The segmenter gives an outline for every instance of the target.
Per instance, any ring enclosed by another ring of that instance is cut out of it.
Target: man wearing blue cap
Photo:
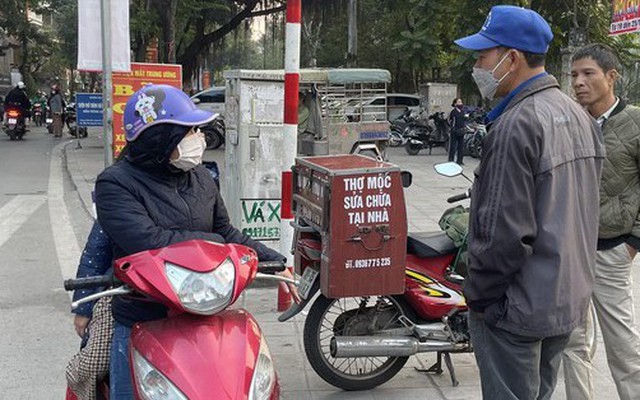
[[[553,36],[548,23],[535,11],[511,6],[494,6],[479,33],[455,41],[460,47],[479,52],[472,76],[486,99],[503,98],[487,117],[489,133],[483,144],[483,158],[477,170],[472,195],[469,241],[470,265],[464,291],[470,311],[469,327],[481,378],[484,399],[550,399],[555,387],[561,353],[568,342],[570,333],[585,320],[593,285],[592,267],[595,262],[598,221],[599,182],[604,154],[602,136],[596,124],[581,107],[560,91],[557,81],[544,70],[545,55]]]

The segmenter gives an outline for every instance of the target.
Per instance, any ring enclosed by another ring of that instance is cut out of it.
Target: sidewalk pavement
[[[278,373],[282,389],[282,399],[293,400],[333,400],[348,399],[353,400],[416,399],[471,400],[482,399],[478,371],[473,354],[454,354],[452,358],[460,385],[454,388],[447,372],[440,375],[426,374],[416,370],[428,368],[435,362],[435,354],[430,353],[413,356],[405,366],[393,379],[373,390],[361,392],[345,392],[330,385],[317,376],[306,359],[302,340],[304,323],[307,310],[285,323],[277,322],[277,289],[273,287],[248,288],[236,305],[250,311],[259,323],[267,339]],[[390,161],[413,173],[413,185],[405,191],[410,231],[429,231],[438,230],[437,221],[444,210],[452,205],[446,204],[446,198],[464,191],[471,185],[464,177],[446,178],[437,175],[433,169],[434,164],[447,161],[443,149],[434,149],[431,156],[426,150],[415,156],[408,156],[402,148],[389,149]],[[82,148],[76,148],[76,140],[70,141],[65,148],[67,168],[77,191],[87,212],[92,214],[93,208],[91,192],[97,176],[104,167],[104,149],[98,132],[90,131],[89,137],[81,140]],[[594,373],[597,399],[617,399],[616,390],[608,369],[601,336],[598,331],[598,348],[595,360],[596,369]],[[205,161],[216,160],[224,174],[224,148],[205,152]],[[565,399],[563,378],[561,373],[553,400]],[[478,164],[477,160],[469,158],[465,160],[465,175],[472,177],[472,171]],[[640,293],[635,297],[637,304]]]

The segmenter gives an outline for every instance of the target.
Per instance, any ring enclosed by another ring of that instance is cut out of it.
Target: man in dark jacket
[[[604,152],[601,134],[596,124],[581,107],[560,91],[557,81],[544,70],[545,55],[553,36],[550,27],[540,15],[531,10],[510,6],[494,6],[479,33],[456,41],[461,47],[479,52],[473,75],[484,98],[503,97],[502,101],[488,114],[489,132],[485,140],[482,162],[476,171],[472,195],[469,240],[470,265],[464,291],[470,311],[469,327],[480,374],[484,399],[549,399],[555,387],[561,354],[573,329],[584,322],[592,291],[598,219],[599,180]]]
[[[216,116],[205,111],[197,109],[188,96],[178,89],[165,85],[150,85],[136,92],[127,103],[124,115],[124,123],[129,152],[125,159],[105,169],[99,176],[96,183],[96,203],[99,222],[113,243],[113,256],[117,258],[146,250],[164,247],[171,244],[193,239],[242,244],[255,249],[261,261],[283,260],[284,256],[243,234],[231,225],[222,197],[210,173],[201,163],[206,143],[203,136],[196,127],[210,122]],[[138,297],[121,297],[113,298],[112,309],[115,322],[111,353],[110,384],[112,397],[118,399],[132,398],[132,388],[128,365],[128,340],[132,325],[140,321],[147,321],[166,317],[168,308],[158,303],[143,301]]]
[[[29,116],[29,112],[31,108],[31,103],[25,91],[26,85],[21,81],[8,93],[6,97],[4,102],[4,106],[5,110],[6,110],[13,106],[19,108],[21,112],[21,117],[22,121]]]
[[[601,44],[593,44],[580,49],[574,55],[572,61],[572,82],[578,102],[583,105],[602,128],[606,147],[606,157],[602,174],[600,194],[600,216],[597,259],[595,265],[593,302],[604,342],[609,367],[621,400],[637,399],[640,395],[640,336],[636,324],[632,279],[631,274],[633,260],[640,248],[640,108],[625,104],[623,99],[616,97],[614,90],[618,74],[618,61],[613,49]],[[594,393],[591,356],[594,352],[593,321],[588,319],[588,323],[575,329],[563,360],[567,398],[573,400],[594,399]]]

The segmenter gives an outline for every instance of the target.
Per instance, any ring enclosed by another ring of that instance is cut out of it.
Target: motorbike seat
[[[408,234],[407,241],[407,252],[420,258],[436,257],[454,253],[458,250],[453,241],[449,238],[445,232],[441,231],[435,232],[412,232]]]

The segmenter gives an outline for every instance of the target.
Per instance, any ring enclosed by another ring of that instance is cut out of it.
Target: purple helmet
[[[198,109],[189,97],[179,89],[168,85],[155,85],[151,84],[142,88],[132,95],[126,103],[123,120],[126,140],[130,142],[136,140],[141,133],[148,128],[155,125],[165,123],[186,126],[197,126],[206,124],[215,118],[215,114]]]

